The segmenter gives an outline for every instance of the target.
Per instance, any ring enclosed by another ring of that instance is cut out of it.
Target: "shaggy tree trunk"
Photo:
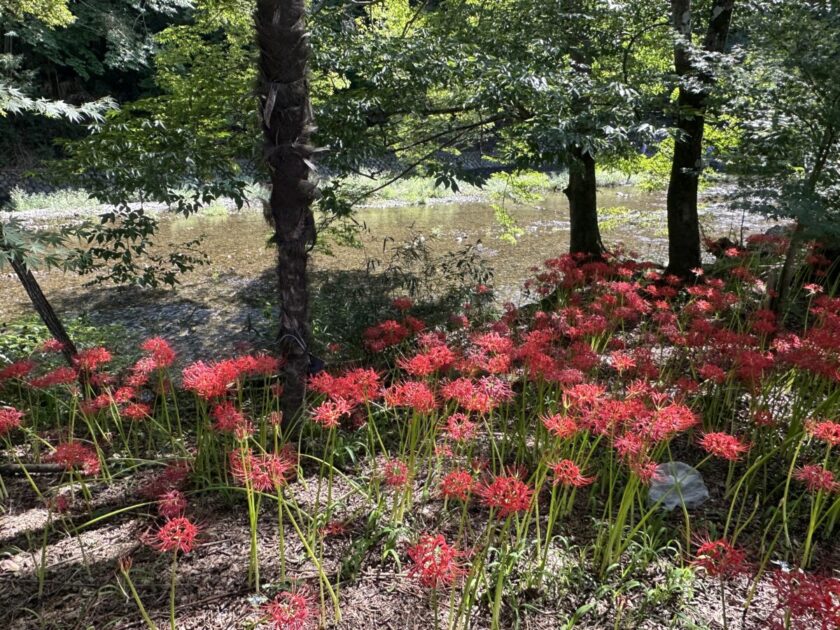
[[[669,244],[669,261],[667,272],[683,278],[692,278],[692,270],[701,266],[700,233],[697,206],[698,181],[703,169],[703,142],[704,120],[709,89],[714,78],[696,68],[691,58],[690,44],[691,38],[691,0],[672,0],[672,26],[680,38],[674,46],[674,59],[676,73],[683,81],[679,89],[675,145],[667,197],[667,209]],[[710,20],[703,46],[706,51],[720,53],[724,49],[731,21],[734,0],[714,0]]]
[[[314,129],[309,96],[307,65],[310,51],[305,26],[305,4],[303,0],[258,0],[256,11],[257,38],[259,49],[259,91],[261,103],[261,117],[265,140],[265,157],[271,176],[271,193],[267,210],[267,218],[274,228],[278,258],[277,269],[279,300],[279,350],[286,359],[285,374],[286,380],[282,406],[287,418],[298,413],[302,405],[310,361],[308,349],[309,340],[307,267],[308,253],[315,241],[315,229],[311,206],[316,194],[315,183],[309,180],[313,153],[309,138]]]
[[[571,160],[569,168],[569,180],[564,192],[568,199],[570,210],[570,254],[584,254],[591,258],[600,258],[603,252],[603,247],[599,229],[597,213],[597,201],[595,171],[595,160],[589,152],[584,152],[580,147],[575,146],[572,151]]]

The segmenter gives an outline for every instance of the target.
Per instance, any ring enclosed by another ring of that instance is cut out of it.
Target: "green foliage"
[[[21,357],[28,356],[35,352],[44,341],[51,338],[50,333],[39,319],[32,317],[8,322],[0,322],[0,359],[8,361]],[[125,345],[119,342],[124,336],[124,329],[119,324],[111,324],[105,325],[92,323],[86,316],[67,318],[64,323],[69,335],[79,347],[107,346],[113,348],[123,348]]]
[[[34,18],[46,26],[52,28],[68,26],[75,21],[75,17],[69,10],[67,0],[0,0],[0,19],[5,13],[17,20],[22,20],[28,18]]]

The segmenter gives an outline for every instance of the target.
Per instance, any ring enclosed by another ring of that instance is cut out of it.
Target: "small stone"
[[[655,476],[650,486],[648,500],[650,505],[658,504],[669,512],[682,504],[688,509],[692,509],[701,505],[709,498],[709,492],[700,474],[694,467],[682,462],[667,462],[657,466]]]

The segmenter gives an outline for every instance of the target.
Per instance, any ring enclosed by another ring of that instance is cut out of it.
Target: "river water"
[[[202,235],[210,263],[183,277],[181,286],[173,290],[116,290],[110,287],[84,287],[85,279],[55,271],[36,273],[43,289],[62,315],[86,315],[95,323],[121,322],[141,337],[152,333],[187,338],[198,336],[241,340],[271,297],[273,250],[265,244],[270,233],[259,209],[249,208],[225,214],[162,219],[159,243],[185,242]],[[434,257],[475,243],[483,261],[495,271],[494,283],[501,300],[518,301],[522,284],[543,260],[562,254],[568,248],[569,230],[568,204],[561,193],[552,193],[536,204],[510,205],[506,208],[522,232],[516,243],[508,242],[489,202],[464,200],[430,205],[362,208],[355,217],[365,229],[359,234],[360,247],[330,245],[331,254],[315,251],[311,268],[322,277],[343,271],[363,270],[371,259],[387,259],[391,248],[419,234],[425,235],[427,248]],[[616,187],[598,191],[603,240],[609,249],[622,242],[626,250],[641,258],[665,264],[667,251],[664,193],[645,193],[633,188]],[[705,192],[700,218],[706,236],[738,238],[742,234],[767,230],[773,223],[728,208],[713,189]],[[0,324],[32,313],[29,301],[12,274],[0,275]],[[212,342],[202,341],[203,349],[213,350]]]

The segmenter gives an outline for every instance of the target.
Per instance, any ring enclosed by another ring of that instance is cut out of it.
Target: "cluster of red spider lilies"
[[[282,418],[278,360],[259,354],[191,364],[176,372],[176,351],[160,337],[144,342],[140,359],[122,371],[107,369],[114,359],[104,347],[82,351],[75,367],[56,367],[60,348],[49,342],[27,359],[0,368],[0,429],[8,456],[22,466],[43,460],[64,466],[63,489],[45,489],[30,475],[31,487],[57,510],[83,510],[93,479],[109,482],[122,476],[129,462],[154,459],[169,464],[146,485],[147,501],[138,505],[156,524],[144,538],[152,548],[172,556],[171,624],[174,628],[178,562],[206,534],[190,516],[192,504],[213,491],[248,509],[251,536],[250,585],[267,596],[257,619],[278,628],[305,628],[341,615],[341,589],[348,578],[327,570],[331,537],[359,534],[359,523],[373,524],[388,535],[373,538],[371,549],[391,548],[394,567],[429,591],[436,624],[459,629],[483,614],[493,628],[505,627],[514,589],[539,589],[550,582],[562,551],[558,536],[589,522],[580,543],[587,571],[604,578],[629,562],[640,537],[655,538],[666,523],[674,534],[660,546],[681,551],[672,559],[720,582],[723,624],[733,606],[750,607],[758,583],[769,582],[778,597],[767,621],[781,627],[840,628],[840,582],[827,564],[840,516],[840,306],[828,261],[814,253],[787,321],[768,308],[764,277],[784,245],[775,237],[753,237],[745,247],[728,249],[714,267],[689,284],[663,274],[654,266],[618,256],[591,263],[568,256],[547,261],[526,287],[535,301],[527,306],[506,305],[500,315],[470,308],[434,328],[412,315],[411,300],[397,298],[392,315],[361,334],[370,354],[346,369],[325,371],[311,376],[307,406],[299,418]],[[697,470],[711,490],[709,502],[669,511],[649,493],[671,462],[684,462]],[[276,563],[261,561],[259,536],[267,513],[274,513],[279,542]],[[285,553],[292,535],[317,575],[303,582],[287,569]],[[131,562],[123,559],[119,570],[147,624],[155,627],[130,576]],[[736,579],[751,585],[737,602],[724,586]],[[435,504],[434,519],[418,514],[428,504]],[[280,592],[260,576],[269,571]]]

